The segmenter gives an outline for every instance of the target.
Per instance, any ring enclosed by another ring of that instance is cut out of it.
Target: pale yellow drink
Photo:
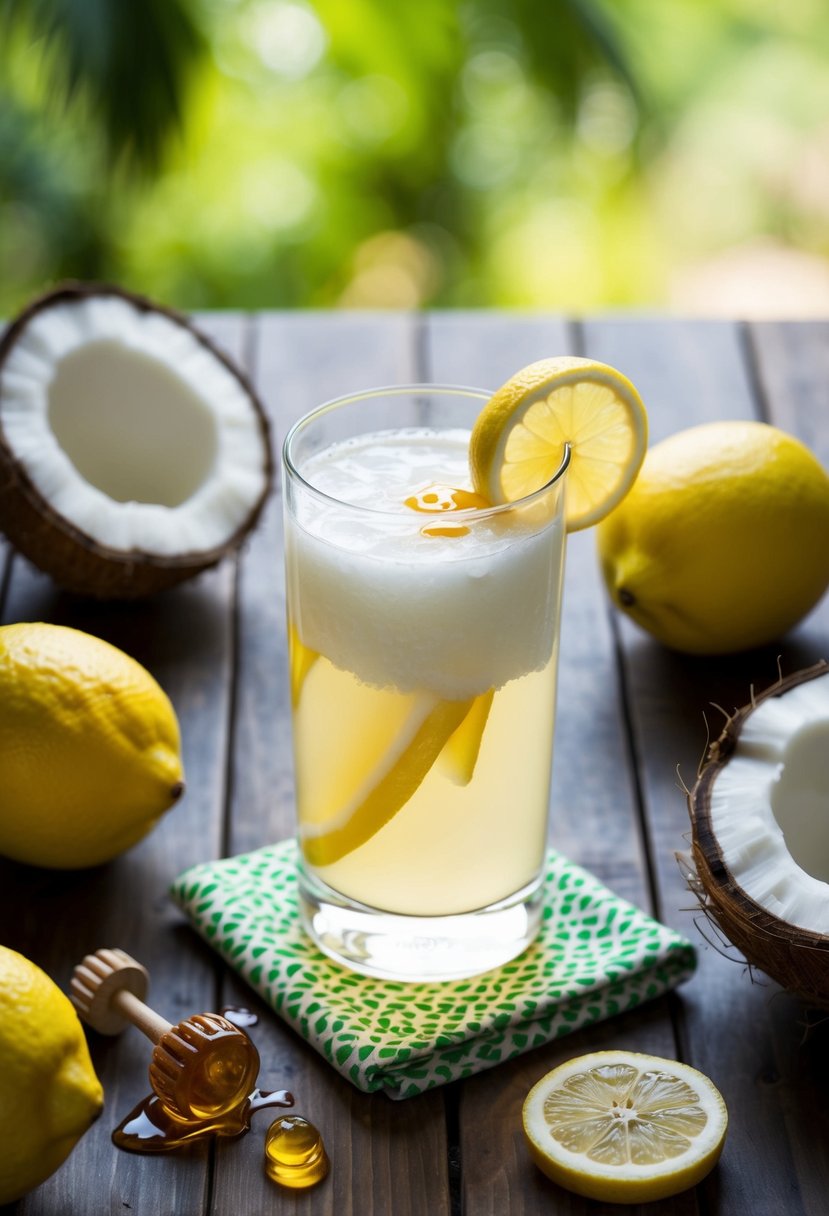
[[[472,737],[460,750],[449,741],[404,806],[364,843],[332,863],[313,868],[335,890],[378,909],[424,916],[449,915],[486,907],[524,888],[539,872],[545,843],[550,775],[550,751],[534,745],[536,728],[552,737],[555,687],[551,660],[543,670],[509,681],[493,695],[476,756]],[[402,725],[417,708],[418,695],[370,688],[324,659],[316,663],[305,680],[295,718],[295,748],[300,838],[308,843],[307,830],[330,825],[350,793],[371,778],[395,746]],[[333,764],[326,743],[337,732],[343,748]]]
[[[414,917],[454,917],[494,906],[538,885],[546,840],[564,532],[560,484],[525,507],[427,515],[432,484],[469,490],[468,431],[413,429],[364,435],[315,454],[299,469],[310,490],[295,493],[286,513],[286,543],[299,841],[308,873],[342,898],[375,910]]]

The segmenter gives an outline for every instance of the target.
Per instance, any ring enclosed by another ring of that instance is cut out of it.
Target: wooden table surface
[[[237,559],[177,589],[135,605],[100,605],[61,593],[23,560],[2,550],[2,622],[45,620],[70,624],[109,639],[146,664],[170,694],[182,724],[188,787],[185,798],[141,845],[105,867],[61,874],[0,862],[0,940],[32,958],[65,988],[73,964],[99,945],[121,946],[149,966],[154,1008],[174,1022],[196,1011],[240,1002],[257,1010],[263,1086],[293,1090],[297,1108],[323,1131],[333,1167],[327,1182],[307,1194],[282,1192],[262,1175],[263,1134],[271,1116],[261,1113],[246,1138],[163,1157],[131,1156],[112,1147],[110,1130],[147,1091],[148,1042],[135,1030],[109,1041],[91,1035],[92,1055],[107,1096],[104,1114],[53,1178],[8,1211],[21,1216],[202,1216],[304,1216],[488,1216],[625,1211],[579,1199],[555,1187],[530,1162],[522,1142],[519,1111],[528,1088],[557,1062],[588,1050],[619,1046],[682,1059],[704,1070],[723,1091],[732,1123],[721,1164],[698,1189],[646,1209],[677,1216],[825,1216],[829,1209],[829,1019],[821,1019],[745,965],[702,924],[674,854],[687,848],[688,818],[680,781],[692,782],[711,727],[722,721],[712,703],[732,709],[777,678],[778,656],[786,673],[829,655],[829,598],[780,644],[740,656],[707,661],[671,654],[611,611],[600,581],[590,533],[572,537],[567,560],[551,833],[556,846],[627,898],[691,938],[699,949],[698,973],[675,993],[470,1079],[401,1103],[356,1091],[241,984],[191,930],[166,896],[171,879],[191,864],[255,848],[291,834],[293,816],[279,495]],[[636,383],[648,407],[653,441],[691,424],[722,418],[762,418],[802,437],[829,467],[829,323],[730,323],[612,317],[575,321],[553,316],[482,313],[391,314],[311,313],[202,316],[201,323],[250,373],[273,416],[276,443],[296,418],[328,397],[382,383],[430,381],[495,387],[520,366],[555,352],[583,353],[616,365]]]

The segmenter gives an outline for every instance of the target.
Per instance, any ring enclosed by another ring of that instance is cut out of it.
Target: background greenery
[[[741,311],[829,312],[829,5],[820,0],[389,0],[0,0],[0,313],[15,312],[30,295],[63,276],[111,279],[181,307],[350,306],[515,306],[578,310],[625,306]]]

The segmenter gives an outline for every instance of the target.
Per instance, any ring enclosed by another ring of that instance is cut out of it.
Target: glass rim
[[[356,402],[388,396],[410,396],[414,394],[440,394],[488,401],[493,394],[489,391],[469,386],[432,383],[412,383],[360,390],[330,399],[309,411],[292,424],[282,444],[282,463],[290,477],[319,500],[360,513],[401,519],[401,513],[348,502],[317,487],[305,477],[296,465],[290,453],[291,444],[313,421],[342,407]],[[499,515],[532,504],[547,493],[564,476],[569,466],[572,452],[570,443],[565,443],[561,461],[550,479],[539,488],[518,499],[481,508],[466,508],[452,513],[454,518],[462,517],[467,520],[477,520]],[[414,428],[400,428],[403,432]]]

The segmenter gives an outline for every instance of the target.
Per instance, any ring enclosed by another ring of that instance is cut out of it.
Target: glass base
[[[329,887],[299,864],[298,873],[300,904],[303,925],[315,943],[328,957],[352,970],[375,978],[420,982],[458,980],[483,973],[514,959],[535,939],[541,923],[542,887],[540,878],[501,902],[465,914],[424,917],[383,912],[350,900]]]

